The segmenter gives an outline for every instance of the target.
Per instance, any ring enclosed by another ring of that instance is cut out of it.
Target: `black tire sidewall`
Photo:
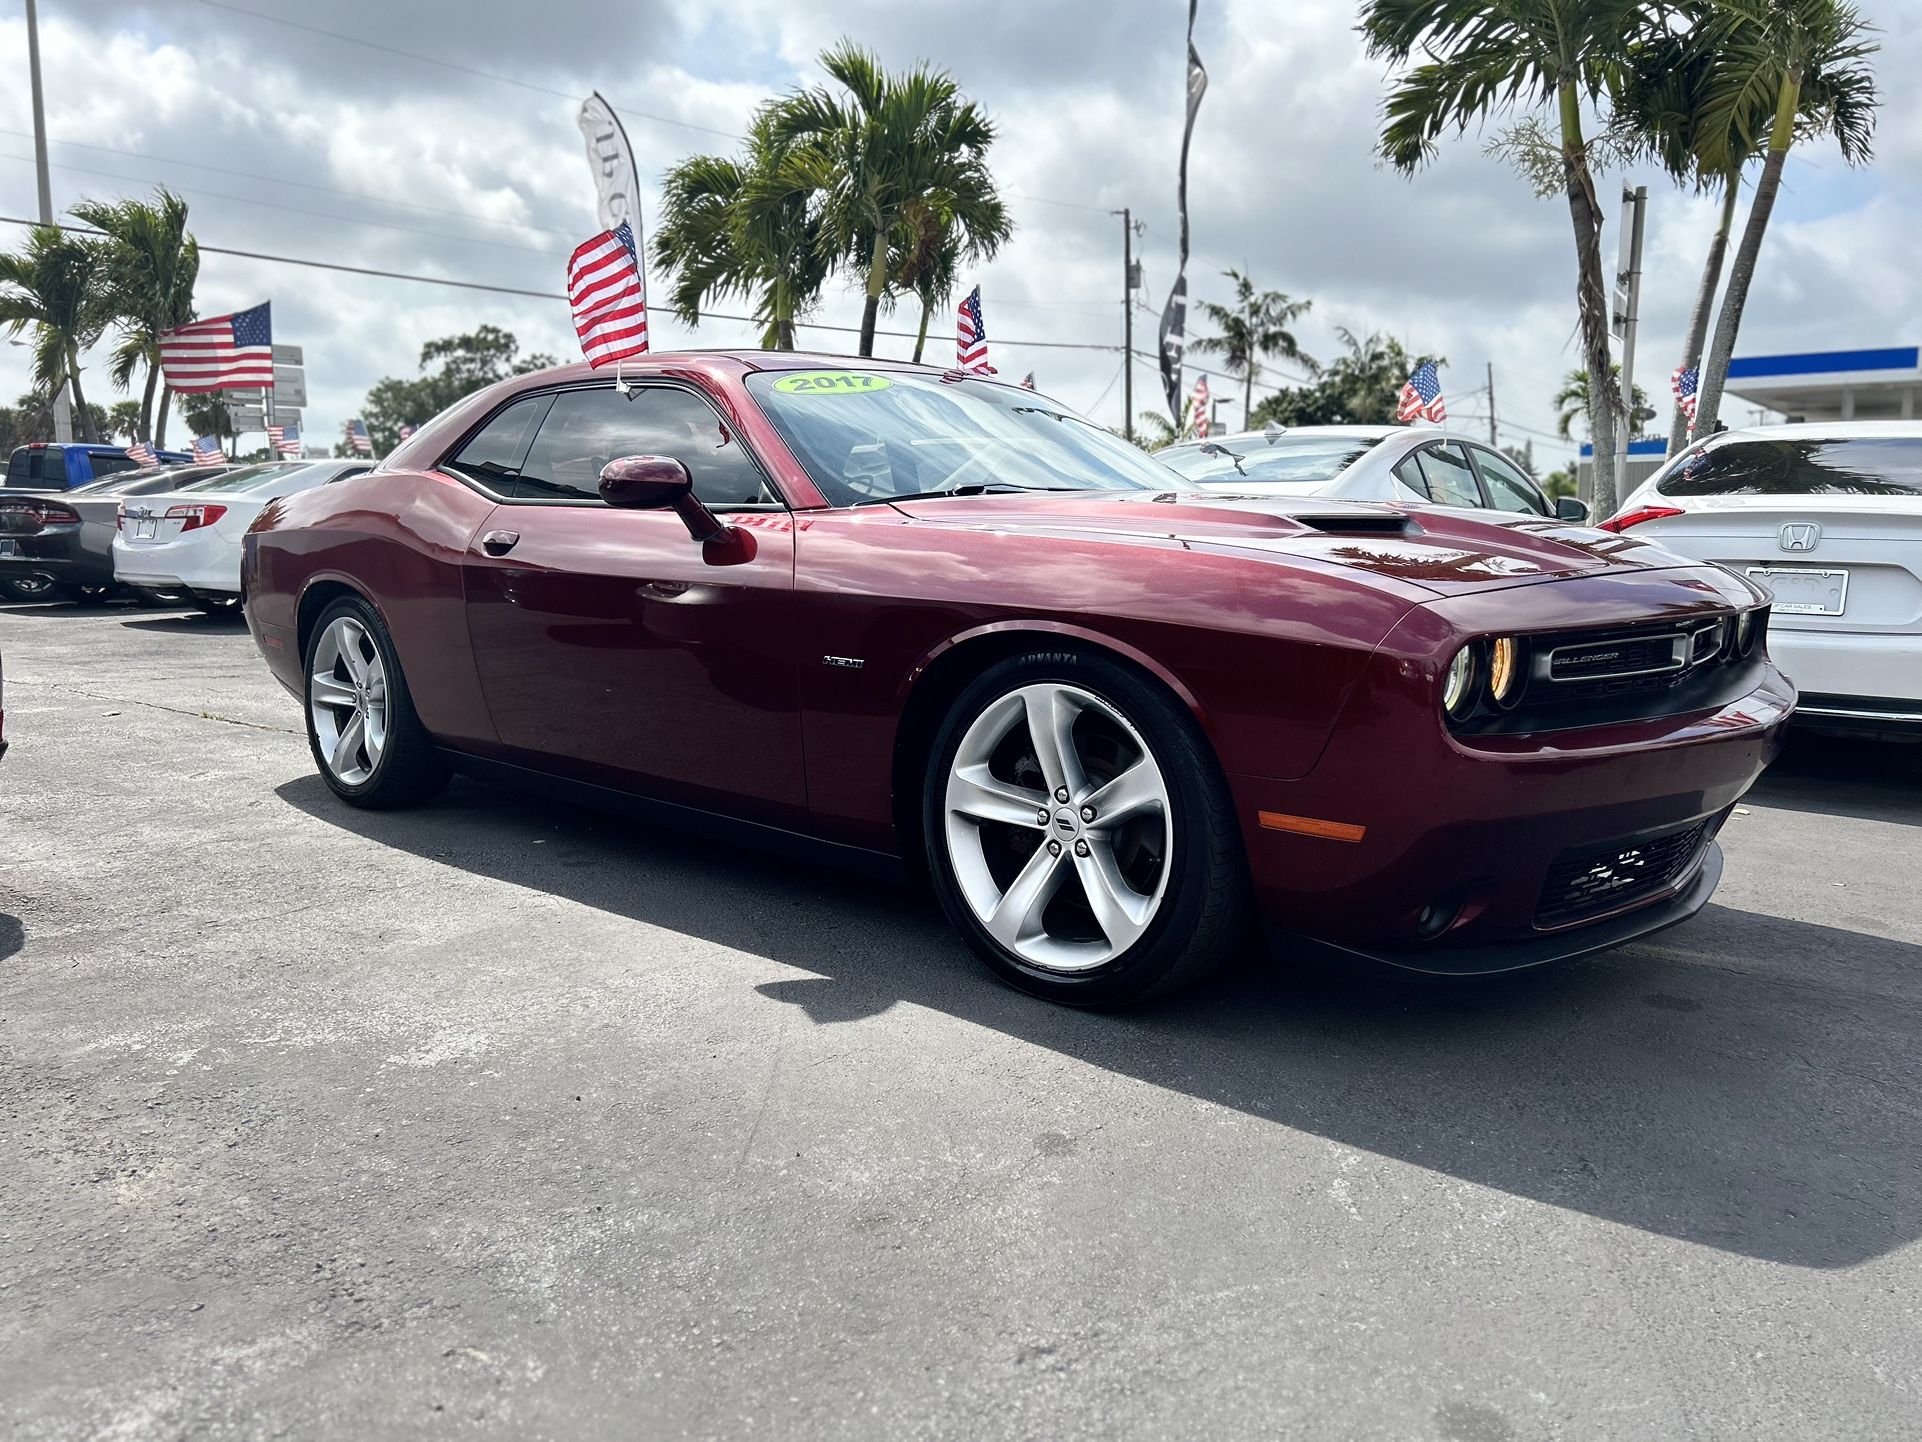
[[[1123,1005],[1153,992],[1181,967],[1213,887],[1232,884],[1209,842],[1205,814],[1224,792],[1202,770],[1215,765],[1196,724],[1158,686],[1101,657],[1066,651],[1030,654],[997,663],[962,692],[939,731],[924,784],[922,819],[931,880],[946,914],[974,951],[1006,982],[1055,1002],[1092,1007]],[[1144,935],[1118,957],[1085,973],[1057,973],[1038,968],[1006,949],[985,930],[960,890],[948,852],[944,820],[947,782],[963,734],[984,709],[1010,691],[1040,681],[1076,686],[1114,707],[1143,738],[1169,789],[1173,868],[1158,911]]]

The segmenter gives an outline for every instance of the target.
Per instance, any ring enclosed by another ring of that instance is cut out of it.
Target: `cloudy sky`
[[[1019,227],[1012,243],[981,275],[995,364],[1112,425],[1122,419],[1119,207],[1142,219],[1148,307],[1158,311],[1172,277],[1182,84],[1180,0],[1062,0],[1040,5],[724,0],[700,7],[638,0],[556,0],[540,7],[497,0],[160,0],[40,0],[54,207],[169,185],[187,197],[203,244],[538,291],[560,289],[567,250],[594,229],[592,184],[573,117],[595,87],[621,111],[651,192],[666,167],[693,151],[724,149],[768,94],[816,79],[815,55],[845,33],[897,66],[928,57],[949,68],[1001,127],[992,160]],[[1442,376],[1455,419],[1486,427],[1485,367],[1492,362],[1503,442],[1535,442],[1538,470],[1561,462],[1549,397],[1575,359],[1572,244],[1565,205],[1538,199],[1470,135],[1412,180],[1378,168],[1370,156],[1384,77],[1356,43],[1353,0],[1202,0],[1197,42],[1212,79],[1197,128],[1191,183],[1194,294],[1222,299],[1228,265],[1314,304],[1299,334],[1311,355],[1334,354],[1337,328],[1386,331],[1449,360]],[[1922,65],[1922,7],[1911,0],[1864,0],[1881,33],[1884,104],[1874,165],[1852,173],[1830,149],[1793,155],[1743,330],[1741,353],[1922,342],[1922,273],[1912,261],[1922,217],[1922,95],[1903,81]],[[493,322],[534,350],[575,353],[563,303],[209,254],[197,297],[203,315],[273,300],[277,339],[305,346],[311,436],[332,435],[378,377],[413,374],[422,341]],[[1649,175],[1651,195],[1640,373],[1663,392],[1712,222],[1712,207]],[[35,203],[23,12],[10,6],[0,36],[17,80],[0,99],[0,215],[33,216]],[[694,333],[657,316],[655,346],[752,344],[752,326],[708,319]],[[858,318],[859,297],[837,278],[815,320],[845,326]],[[24,351],[0,349],[0,398],[26,388]],[[1159,382],[1144,355],[1133,374],[1136,411],[1159,405]],[[815,329],[803,338],[821,349],[852,349],[850,335]],[[951,356],[952,320],[940,317],[930,358]],[[882,324],[911,331],[916,315],[905,306]],[[1142,312],[1135,329],[1152,349],[1153,316]],[[912,342],[886,337],[882,352],[905,356]]]

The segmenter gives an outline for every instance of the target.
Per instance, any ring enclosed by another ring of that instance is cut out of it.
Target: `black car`
[[[118,593],[111,550],[121,499],[177,489],[218,473],[227,467],[164,465],[123,472],[59,494],[17,492],[0,488],[0,599],[31,601],[71,600],[83,605],[101,605]]]

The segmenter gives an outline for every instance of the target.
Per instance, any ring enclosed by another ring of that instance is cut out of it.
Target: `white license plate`
[[[1849,574],[1846,570],[1823,570],[1775,567],[1749,567],[1746,572],[1749,577],[1760,581],[1774,593],[1773,611],[1784,614],[1843,615]]]
[[[150,539],[156,537],[157,522],[152,519],[137,519],[134,524],[134,539]]]
[[[19,554],[18,541],[11,539],[0,539],[0,556],[15,556]]]

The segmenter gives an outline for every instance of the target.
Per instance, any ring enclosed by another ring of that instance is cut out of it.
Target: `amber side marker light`
[[[1258,821],[1262,828],[1352,843],[1361,841],[1365,834],[1365,826],[1274,812],[1258,811]]]

